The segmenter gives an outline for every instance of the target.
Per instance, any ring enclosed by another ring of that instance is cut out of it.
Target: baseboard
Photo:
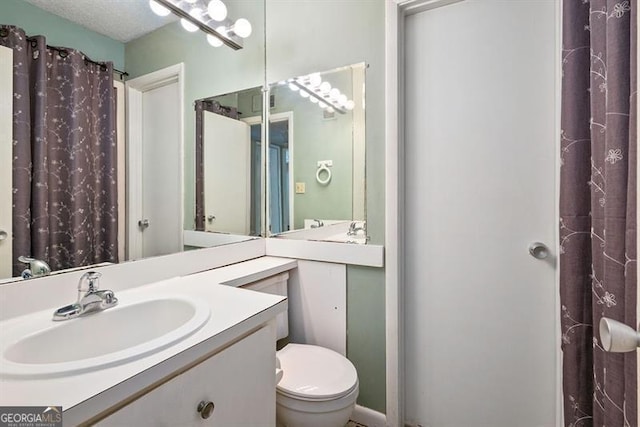
[[[362,424],[368,427],[386,427],[386,415],[381,413],[365,407],[357,405],[351,417],[352,420],[360,424]]]

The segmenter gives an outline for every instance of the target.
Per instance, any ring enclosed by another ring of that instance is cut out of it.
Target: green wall
[[[368,233],[371,237],[371,243],[384,245],[384,188],[385,181],[384,166],[384,122],[385,118],[384,101],[384,10],[385,2],[381,0],[267,0],[267,78],[269,82],[277,82],[287,78],[361,62],[369,64],[366,74],[366,142],[367,211]],[[347,300],[348,356],[357,368],[361,382],[359,404],[381,412],[385,412],[385,281],[383,269],[349,266],[347,270],[348,282]]]
[[[125,44],[87,29],[77,24],[38,8],[22,0],[0,0],[0,24],[14,25],[23,28],[28,36],[41,35],[45,36],[49,45],[73,48],[81,51],[95,61],[113,61],[115,69],[125,70]]]

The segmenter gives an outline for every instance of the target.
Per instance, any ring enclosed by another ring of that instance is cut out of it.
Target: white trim
[[[181,202],[183,206],[180,212],[180,224],[184,227],[184,64],[180,63],[133,79],[126,82],[127,138],[127,150],[128,158],[127,177],[129,188],[127,202],[127,259],[136,259],[142,256],[142,237],[134,223],[137,218],[141,218],[142,208],[142,163],[143,159],[142,148],[142,101],[143,93],[172,83],[177,82],[179,93],[179,131],[180,157],[179,170],[181,193]],[[180,233],[180,247],[184,246],[183,233]]]
[[[556,267],[554,284],[555,290],[555,327],[556,357],[555,366],[556,388],[555,392],[556,396],[555,402],[556,408],[556,427],[564,426],[564,416],[562,370],[562,350],[560,344],[562,342],[561,319],[560,282],[560,243],[559,230],[560,206],[559,202],[560,190],[560,155],[561,141],[560,136],[561,132],[562,64],[562,0],[556,0],[555,42],[555,96],[555,147],[555,214],[556,224],[554,234],[555,241]]]
[[[381,413],[357,404],[351,417],[351,420],[368,427],[386,427],[386,415]]]
[[[385,112],[385,258],[385,331],[386,353],[386,424],[390,427],[401,427],[404,422],[404,357],[403,294],[401,285],[403,278],[401,266],[402,252],[403,221],[399,210],[403,203],[403,185],[399,172],[403,163],[401,159],[402,145],[400,130],[401,105],[398,100],[401,95],[399,73],[401,53],[399,39],[402,32],[402,22],[404,18],[401,7],[391,0],[387,0],[385,12]]]
[[[368,244],[364,245],[317,241],[288,239],[284,238],[274,237],[272,238],[266,238],[266,255],[271,256],[291,258],[305,260],[374,267],[384,267],[384,247],[380,245],[374,245]]]

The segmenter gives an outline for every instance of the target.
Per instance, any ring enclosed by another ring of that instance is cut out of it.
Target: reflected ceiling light
[[[171,13],[181,18],[181,24],[186,31],[195,32],[199,29],[208,35],[207,40],[210,45],[217,47],[224,44],[235,50],[242,49],[243,45],[242,39],[250,36],[252,32],[251,22],[244,18],[233,20],[228,17],[227,5],[221,0],[149,0],[149,5],[153,12],[161,16],[166,16]]]
[[[207,9],[208,15],[214,20],[220,22],[225,20],[227,16],[228,11],[226,5],[220,0],[213,0],[208,4]]]
[[[252,27],[250,23],[247,19],[241,18],[237,20],[233,26],[232,30],[235,34],[242,38],[246,38],[250,36],[252,32]]]
[[[288,87],[293,91],[298,91],[303,98],[308,98],[312,103],[316,103],[323,109],[330,113],[338,112],[342,114],[346,114],[347,110],[353,110],[355,107],[355,102],[348,99],[346,95],[341,93],[339,89],[331,87],[330,83],[326,81],[322,81],[322,76],[318,73],[314,73],[307,76],[300,77],[290,82]]]
[[[208,34],[206,38],[207,38],[207,42],[212,46],[215,47],[219,47],[223,45],[223,42],[217,37]]]
[[[171,12],[170,10],[153,0],[149,0],[149,5],[152,11],[157,15],[163,17],[168,16]]]
[[[308,76],[309,85],[313,88],[315,88],[321,85],[322,81],[321,77],[319,73],[314,73]]]

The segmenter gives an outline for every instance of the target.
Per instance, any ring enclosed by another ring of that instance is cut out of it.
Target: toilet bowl
[[[277,382],[276,397],[276,419],[278,427],[344,427],[354,410],[359,390],[359,384],[356,369],[346,357],[332,350],[314,345],[290,343],[277,352],[278,366],[276,373]],[[286,296],[287,290],[288,273],[284,272],[242,287],[250,290]],[[277,338],[281,339],[288,336],[288,311],[277,316]]]
[[[277,385],[276,396],[276,414],[278,427],[342,427],[348,422],[356,403],[359,389],[356,369],[350,361],[335,351],[314,345],[289,344],[276,354],[284,375]]]

